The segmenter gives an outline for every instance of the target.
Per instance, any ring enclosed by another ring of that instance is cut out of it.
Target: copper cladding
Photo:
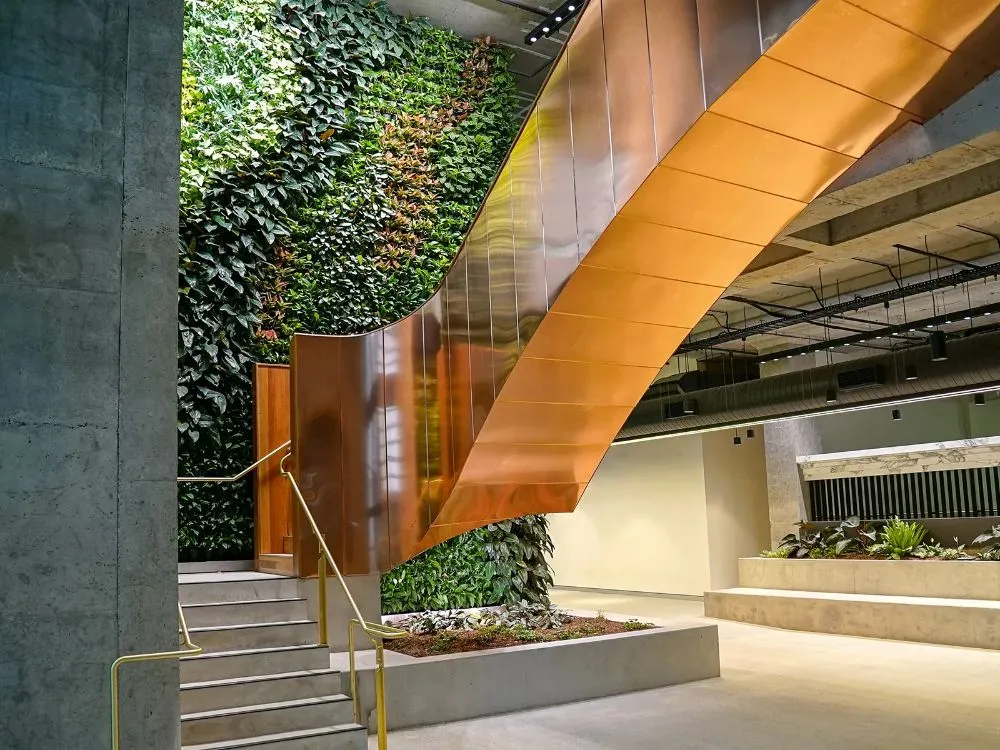
[[[728,285],[788,221],[877,142],[905,122],[934,115],[998,67],[997,1],[886,0],[591,0],[543,89],[442,287],[426,305],[405,320],[361,337],[295,336],[292,355],[292,436],[296,476],[345,573],[360,574],[385,570],[460,532],[522,514],[572,511],[618,429],[677,345]]]

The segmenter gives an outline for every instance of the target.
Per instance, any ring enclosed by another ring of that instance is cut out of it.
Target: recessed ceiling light
[[[556,16],[555,19],[556,22],[560,22],[563,20],[561,16]]]
[[[543,32],[548,33],[550,30],[550,28],[546,26],[542,28]]]
[[[531,37],[530,40],[532,43],[537,42],[537,37]]]
[[[971,320],[971,316],[967,316],[969,315],[963,317],[964,320]]]
[[[983,313],[984,316],[988,316],[992,314],[991,310]]]
[[[572,12],[576,9],[575,6],[571,5],[566,9],[570,12]]]

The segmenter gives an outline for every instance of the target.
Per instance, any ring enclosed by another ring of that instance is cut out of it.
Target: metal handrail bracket
[[[186,656],[193,656],[203,653],[203,648],[192,643],[181,605],[178,602],[178,614],[179,632],[181,636],[181,649],[172,651],[125,655],[117,658],[112,664],[111,671],[112,750],[120,750],[120,715],[119,680],[121,666],[128,663],[174,659],[179,659]]]
[[[384,679],[384,640],[400,638],[409,635],[408,631],[379,623],[371,623],[364,618],[311,513],[292,473],[284,466],[291,455],[290,451],[280,461],[280,471],[289,481],[294,495],[318,543],[319,631],[320,645],[328,645],[329,641],[327,629],[326,594],[327,566],[332,569],[355,616],[348,625],[348,644],[350,668],[350,682],[356,723],[363,724],[357,675],[355,629],[359,627],[364,631],[374,647],[376,663],[375,670],[375,689],[378,742],[378,750],[387,750],[387,724]]]

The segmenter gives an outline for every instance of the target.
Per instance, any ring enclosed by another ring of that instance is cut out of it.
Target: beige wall
[[[732,442],[733,433],[724,430],[702,435],[711,589],[738,587],[738,557],[757,555],[761,550],[770,546],[770,534],[767,477],[765,462],[764,441],[759,427],[753,440],[745,438],[738,448]]]
[[[692,595],[701,595],[709,585],[708,543],[701,436],[687,436],[613,446],[608,452],[574,513],[549,515],[556,550],[552,561],[557,585]]]
[[[720,432],[617,445],[610,449],[574,513],[549,515],[556,550],[552,560],[556,585],[701,596],[707,589],[736,585],[737,557],[756,553],[768,546],[767,489],[763,447],[759,429],[757,438],[734,447],[731,432]]]

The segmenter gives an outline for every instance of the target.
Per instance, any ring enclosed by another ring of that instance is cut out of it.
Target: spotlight
[[[825,399],[827,404],[838,403],[838,395],[836,389],[832,387],[827,389]]]
[[[900,409],[892,409],[892,421],[898,421],[902,419],[902,415]]]
[[[909,364],[905,366],[905,381],[914,381],[918,379],[918,374],[916,366],[913,364]]]
[[[988,316],[992,314],[992,312],[991,311],[987,311],[983,313],[984,316]]]
[[[550,35],[556,32],[573,17],[577,14],[578,10],[584,3],[578,2],[564,4],[552,11],[547,18],[532,30],[524,38],[526,43],[530,45],[536,43],[541,37]]]
[[[746,430],[746,437],[749,439],[753,439],[755,436],[755,432],[754,428],[751,427]]]
[[[963,320],[971,320],[971,316],[967,316],[969,315],[965,316],[964,316]]]
[[[948,358],[945,333],[939,330],[936,330],[930,334],[931,358],[934,362],[946,361]]]
[[[978,393],[974,395],[974,404],[978,406],[986,406],[986,398],[984,393]]]
[[[741,438],[738,434],[733,437],[733,444],[736,446],[740,446],[742,442]]]
[[[693,415],[697,413],[697,402],[694,400],[686,397],[682,399],[682,413],[686,415]]]

